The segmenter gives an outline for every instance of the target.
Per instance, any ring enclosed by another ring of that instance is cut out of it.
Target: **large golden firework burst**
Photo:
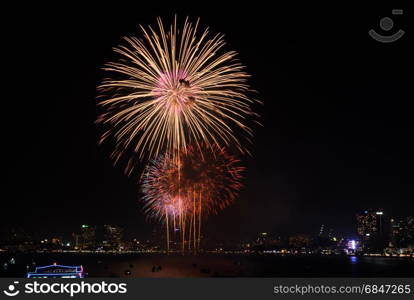
[[[130,155],[126,170],[129,174],[134,164],[133,157],[152,159],[165,152],[175,154],[187,149],[189,144],[198,145],[202,142],[209,147],[216,146],[220,147],[233,145],[243,153],[247,152],[240,139],[249,139],[252,133],[247,121],[257,118],[250,105],[257,101],[248,96],[250,89],[247,83],[249,75],[244,71],[244,67],[236,58],[236,52],[223,50],[225,42],[222,34],[211,35],[208,28],[200,33],[198,20],[194,25],[186,19],[181,30],[177,26],[177,17],[167,31],[158,17],[158,30],[141,27],[142,37],[125,37],[123,44],[113,50],[120,55],[120,60],[106,64],[104,68],[110,75],[98,88],[100,92],[99,106],[104,110],[98,119],[99,123],[109,124],[108,128],[102,135],[100,143],[109,138],[114,138],[115,146],[112,156],[116,162],[128,151],[133,151],[137,155]]]

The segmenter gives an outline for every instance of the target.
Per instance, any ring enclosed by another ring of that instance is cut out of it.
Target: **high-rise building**
[[[379,250],[383,250],[384,246],[385,239],[384,226],[384,211],[380,209],[368,209],[361,212],[356,215],[357,223],[357,232],[362,243],[363,250],[373,250],[377,251]]]
[[[391,246],[397,248],[405,248],[414,249],[414,216],[403,218],[392,218],[390,223],[391,225]]]
[[[319,234],[317,235],[322,236],[324,235],[325,226],[326,225],[322,224],[319,230]]]
[[[95,227],[93,226],[87,225],[85,224],[81,227],[82,249],[87,249],[94,250],[94,249],[96,246],[96,242]]]
[[[73,243],[73,247],[75,250],[79,250],[81,246],[80,243],[80,234],[74,233],[72,233],[73,242],[71,243]]]
[[[112,249],[113,250],[119,250],[122,246],[122,241],[123,231],[121,227],[114,225],[104,225],[104,239],[106,246]]]

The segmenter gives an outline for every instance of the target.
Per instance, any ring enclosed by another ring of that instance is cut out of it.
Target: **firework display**
[[[128,151],[134,151],[138,155],[131,155],[125,171],[130,172],[134,165],[132,157],[152,159],[163,153],[175,153],[187,148],[188,144],[196,144],[202,142],[212,147],[213,145],[224,146],[232,145],[243,153],[247,151],[240,140],[249,138],[253,133],[247,123],[256,116],[251,107],[255,100],[246,95],[250,89],[246,82],[249,76],[240,62],[235,59],[236,51],[222,51],[225,42],[221,34],[210,36],[208,28],[199,34],[198,29],[198,22],[194,25],[186,20],[182,29],[178,29],[177,20],[170,26],[169,32],[165,29],[162,21],[158,18],[158,32],[150,27],[146,29],[141,26],[143,38],[131,37],[124,38],[124,43],[113,50],[122,57],[117,61],[106,64],[104,68],[111,77],[104,80],[98,88],[101,94],[99,104],[103,111],[97,122],[108,125],[101,138],[101,143],[109,138],[114,139],[116,145],[112,155],[116,163]]]
[[[199,31],[199,23],[192,24],[186,19],[181,29],[176,18],[170,28],[166,28],[158,17],[158,29],[141,27],[142,37],[125,37],[123,44],[114,49],[120,59],[105,65],[104,69],[109,75],[98,88],[100,94],[98,104],[102,112],[96,121],[105,128],[99,143],[110,140],[115,144],[111,156],[117,164],[123,157],[127,159],[125,170],[128,175],[132,174],[137,159],[150,161],[140,179],[143,195],[144,209],[149,217],[165,223],[168,253],[170,245],[170,231],[179,231],[183,253],[186,244],[195,251],[200,248],[201,222],[210,215],[217,213],[234,202],[240,188],[243,168],[235,157],[227,153],[226,148],[231,148],[241,155],[249,152],[245,146],[253,134],[250,125],[257,120],[258,116],[251,107],[258,101],[250,97],[252,91],[247,83],[249,76],[245,71],[244,67],[236,58],[237,52],[224,50],[225,43],[223,34],[210,34],[209,29]]]
[[[187,150],[180,153],[179,159],[175,159],[170,155],[163,155],[149,163],[142,176],[141,183],[144,196],[145,210],[148,216],[170,223],[168,228],[175,228],[178,221],[181,230],[185,232],[185,227],[189,227],[188,234],[183,236],[184,242],[192,240],[199,242],[200,235],[201,220],[211,214],[215,214],[233,203],[242,185],[241,183],[243,168],[235,157],[229,154],[222,148],[217,147],[211,148],[202,148],[203,152],[197,147],[190,145]],[[191,230],[196,227],[197,231]]]

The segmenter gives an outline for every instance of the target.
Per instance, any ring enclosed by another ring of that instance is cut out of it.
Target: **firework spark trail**
[[[201,144],[203,151],[200,153],[198,146],[189,145],[186,152],[182,152],[178,161],[170,155],[162,155],[148,164],[141,179],[142,190],[144,194],[144,210],[148,217],[167,222],[179,216],[181,224],[180,228],[183,248],[186,240],[186,227],[189,226],[188,249],[192,248],[189,241],[193,240],[193,250],[199,249],[201,234],[201,222],[210,214],[216,214],[233,203],[242,185],[241,181],[244,168],[239,165],[240,161],[223,149],[216,146],[212,149],[205,148],[206,145]]]
[[[158,29],[141,27],[143,38],[125,37],[124,43],[113,50],[122,57],[117,61],[106,64],[104,70],[110,73],[111,77],[104,80],[98,88],[101,94],[99,105],[104,111],[96,121],[110,126],[102,135],[100,142],[110,139],[115,140],[115,149],[111,155],[116,163],[131,150],[137,154],[130,156],[126,169],[128,175],[132,171],[135,157],[153,159],[163,153],[176,154],[187,149],[189,144],[198,145],[202,142],[210,148],[216,145],[220,147],[233,145],[243,153],[247,152],[240,139],[248,139],[253,134],[247,122],[257,116],[252,110],[251,105],[257,101],[248,97],[249,87],[246,81],[249,76],[244,70],[244,66],[234,58],[238,55],[233,51],[224,51],[225,42],[222,34],[210,35],[208,28],[199,33],[198,20],[194,25],[186,20],[182,29],[178,29],[176,17],[168,32],[158,17]]]

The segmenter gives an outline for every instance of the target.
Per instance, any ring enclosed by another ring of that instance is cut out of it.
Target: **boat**
[[[84,269],[82,265],[78,266],[69,266],[54,264],[50,265],[37,267],[34,272],[27,272],[27,278],[84,278]]]

